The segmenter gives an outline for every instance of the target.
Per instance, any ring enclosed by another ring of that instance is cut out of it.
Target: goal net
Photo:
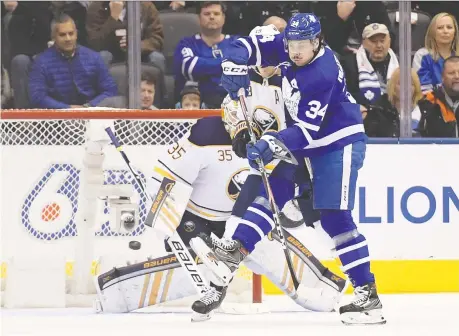
[[[144,111],[140,110],[84,109],[84,110],[3,110],[1,124],[1,248],[0,252],[2,303],[5,307],[51,307],[86,306],[91,304],[95,294],[94,277],[113,268],[144,261],[165,254],[164,241],[144,226],[149,204],[119,155],[103,133],[104,127],[112,127],[142,180],[148,177],[160,152],[167,146],[184,136],[196,119],[206,116],[221,115],[219,110],[198,110],[194,111],[172,110]],[[240,302],[259,302],[261,298],[261,278],[243,268],[238,275],[228,297]],[[120,225],[119,216],[126,209],[136,211],[136,225],[128,229]],[[129,249],[128,244],[132,239],[142,243],[142,248],[136,251]],[[100,180],[94,181],[93,173],[99,169]]]

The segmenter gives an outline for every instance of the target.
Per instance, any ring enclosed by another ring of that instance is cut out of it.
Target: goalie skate
[[[347,325],[364,325],[385,324],[386,321],[382,314],[382,305],[377,294],[375,283],[371,283],[364,286],[355,288],[355,298],[350,304],[340,307],[339,312],[343,323]]]
[[[193,313],[191,320],[193,322],[198,322],[205,321],[210,319],[214,310],[219,308],[224,299],[226,295],[227,287],[217,286],[211,283],[211,287],[206,291],[203,297],[193,303],[192,307]]]
[[[204,233],[200,233],[197,237],[190,240],[190,245],[196,254],[202,261],[214,274],[217,279],[221,282],[217,285],[227,286],[231,280],[239,265],[248,253],[238,240],[232,240],[220,239],[213,234],[209,236]]]

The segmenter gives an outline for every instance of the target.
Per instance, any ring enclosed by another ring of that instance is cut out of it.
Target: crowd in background
[[[175,1],[171,2],[145,1],[141,3],[141,45],[142,73],[140,91],[142,109],[175,108],[186,109],[219,108],[226,94],[219,83],[225,47],[240,36],[248,35],[255,26],[273,24],[282,32],[290,16],[299,12],[313,12],[320,18],[325,41],[338,57],[344,69],[348,90],[360,105],[366,131],[369,137],[398,137],[400,133],[400,72],[398,56],[399,17],[397,1],[298,1],[264,2],[259,1],[203,2]],[[126,1],[1,1],[2,25],[1,48],[2,108],[35,108],[58,109],[100,106],[115,107],[127,107],[127,24]],[[459,137],[459,27],[459,5],[457,1],[411,1],[412,44],[408,47],[412,55],[412,124],[413,136],[434,137]]]

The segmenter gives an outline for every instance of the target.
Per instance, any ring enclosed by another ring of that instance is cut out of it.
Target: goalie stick
[[[282,227],[280,223],[280,212],[275,201],[265,168],[261,159],[257,159],[258,167],[268,198],[269,203],[273,214],[273,219],[278,236],[285,255],[286,260],[295,290],[298,290],[299,284],[292,262],[290,255],[290,251],[286,243]],[[257,140],[249,119],[248,110],[245,99],[245,92],[244,88],[241,88],[238,93],[241,109],[245,119],[250,137],[250,143],[255,144]],[[286,155],[281,158],[293,164],[298,164],[295,158],[285,146],[281,143],[275,143]],[[281,159],[280,154],[276,157]]]
[[[157,211],[167,202],[166,200],[170,192],[175,185],[175,181],[165,178],[162,182],[154,200],[150,197],[142,180],[132,167],[129,159],[123,150],[121,145],[109,126],[105,130],[112,142],[112,143],[120,153],[123,159],[146,198],[152,202],[151,210],[149,212],[145,225],[155,228],[154,227],[153,223],[158,213]],[[168,243],[176,257],[192,282],[198,294],[201,295],[205,293],[209,288],[205,281],[205,278],[199,270],[195,260],[181,238],[177,231],[174,231],[173,235],[168,238]]]

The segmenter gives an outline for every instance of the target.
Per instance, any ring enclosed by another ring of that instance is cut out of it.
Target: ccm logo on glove
[[[226,75],[246,75],[248,72],[248,67],[245,65],[239,65],[232,62],[224,62],[222,63],[223,73]]]

